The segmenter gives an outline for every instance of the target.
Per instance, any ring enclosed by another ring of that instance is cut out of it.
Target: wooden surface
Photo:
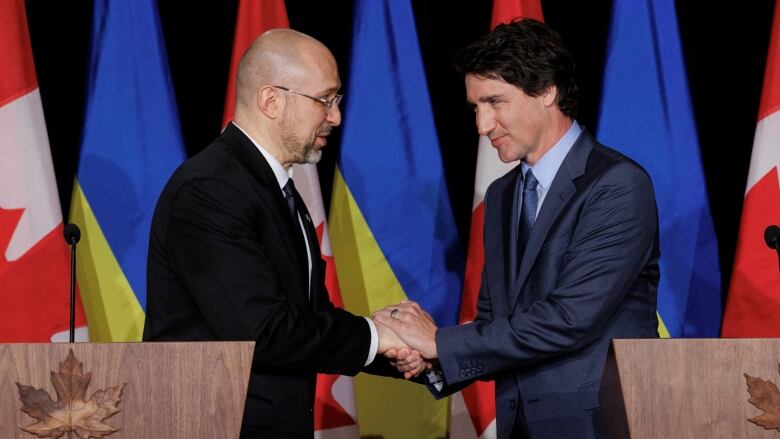
[[[56,400],[51,380],[51,371],[58,371],[60,362],[64,361],[72,347],[77,360],[82,362],[84,371],[93,374],[85,397],[91,397],[96,390],[127,382],[119,405],[120,411],[105,422],[122,430],[106,437],[110,439],[129,438],[238,438],[245,399],[254,342],[225,342],[221,343],[108,343],[0,344],[0,438],[35,438],[19,429],[37,421],[22,412],[16,382],[44,389]]]
[[[779,384],[780,339],[648,339],[644,340],[614,340],[607,361],[600,396],[605,422],[615,437],[651,438],[780,438],[778,430],[766,430],[746,420],[764,413],[747,401],[750,397],[743,373]]]

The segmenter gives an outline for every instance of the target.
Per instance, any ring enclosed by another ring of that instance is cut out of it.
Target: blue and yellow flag
[[[156,201],[165,183],[185,155],[167,61],[167,56],[155,0],[114,1],[96,0],[94,6],[86,115],[77,174],[70,212],[71,221],[81,226],[83,238],[79,246],[78,277],[91,341],[128,341],[141,340],[146,300],[146,266],[150,224]]]
[[[363,315],[405,299],[417,301],[432,315],[440,326],[457,324],[462,277],[463,257],[451,210],[412,10],[409,0],[358,0],[356,4],[351,62],[344,114],[344,130],[331,204],[330,227],[334,255],[346,309]],[[378,435],[388,439],[443,437],[447,431],[447,401],[436,402],[423,386],[396,380],[360,375],[356,381],[360,435]]]
[[[717,244],[706,192],[695,122],[688,90],[674,2],[670,0],[639,2],[631,0],[614,0],[612,22],[608,46],[598,130],[599,140],[623,152],[641,164],[650,174],[654,185],[659,212],[660,226],[661,277],[658,294],[659,329],[663,337],[718,337],[721,318],[721,284]]]

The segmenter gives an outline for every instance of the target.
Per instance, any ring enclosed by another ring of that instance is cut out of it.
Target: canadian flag
[[[777,170],[780,166],[780,3],[776,3],[762,94],[756,129],[734,265],[722,330],[722,337],[780,337],[780,274],[776,251],[768,247],[764,240],[764,230],[770,225],[780,225],[780,183]]]
[[[464,287],[461,304],[460,323],[466,323],[475,319],[477,300],[480,288],[484,259],[483,231],[484,227],[484,198],[486,190],[491,183],[514,168],[519,163],[502,163],[487,137],[481,136],[479,140],[476,168],[474,197]],[[452,396],[451,439],[496,438],[495,409],[495,389],[494,382],[478,381]],[[544,20],[540,0],[495,0],[493,4],[491,29],[502,23],[507,23],[520,17]]]
[[[317,381],[314,415],[315,421],[315,438],[332,439],[355,439],[359,437],[353,381],[351,377],[336,375],[319,375]],[[234,117],[236,77],[238,62],[245,51],[257,37],[265,31],[274,28],[285,28],[289,27],[284,0],[240,0],[238,10],[223,122],[223,127]],[[331,300],[335,306],[344,307],[339,288],[334,264],[316,165],[293,165],[293,174],[296,186],[309,211],[316,229],[322,256],[326,263],[325,283]]]
[[[5,66],[0,74],[0,252],[0,309],[4,311],[0,323],[0,342],[43,342],[68,340],[70,268],[69,251],[62,234],[63,224],[45,123],[35,71],[23,0],[0,1],[0,64]],[[77,295],[76,320],[79,340],[86,340],[86,323],[80,302]]]
[[[330,439],[357,439],[359,435],[353,378],[347,376],[318,374],[314,412],[315,420],[315,438]],[[331,300],[335,306],[343,308],[344,306],[340,291],[332,252],[316,165],[297,165],[293,166],[293,175],[298,190],[308,209],[317,232],[322,256],[326,263],[325,282]]]

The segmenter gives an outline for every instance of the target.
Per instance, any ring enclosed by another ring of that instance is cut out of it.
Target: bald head
[[[237,84],[237,108],[251,106],[257,91],[264,86],[282,85],[289,88],[298,89],[304,84],[313,80],[313,76],[321,74],[321,70],[336,70],[336,62],[329,49],[317,40],[305,34],[289,29],[272,29],[260,35],[243,55],[238,65]]]
[[[234,122],[253,140],[273,156],[282,166],[287,167],[295,163],[316,163],[321,155],[320,149],[325,146],[332,129],[341,123],[341,114],[338,105],[341,84],[335,59],[331,53],[322,43],[307,35],[288,29],[275,29],[266,32],[256,39],[240,60],[238,68]]]

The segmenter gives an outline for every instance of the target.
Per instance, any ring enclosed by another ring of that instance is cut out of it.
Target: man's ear
[[[278,117],[281,114],[283,103],[277,89],[271,86],[264,86],[257,91],[256,96],[256,105],[259,111],[269,118],[274,119]]]
[[[557,105],[557,86],[551,85],[542,93],[543,101],[544,105],[548,107],[555,105]]]

